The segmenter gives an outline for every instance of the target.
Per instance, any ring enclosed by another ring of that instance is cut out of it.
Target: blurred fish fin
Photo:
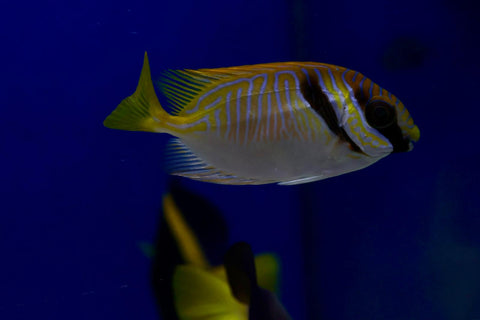
[[[250,245],[244,242],[240,242],[233,245],[227,252],[224,258],[224,264],[226,271],[228,282],[233,294],[237,300],[246,304],[250,303],[252,291],[258,287],[253,253],[250,247]]]
[[[173,278],[173,288],[175,305],[179,319],[200,320],[207,319],[226,320],[230,319],[233,320],[248,319],[248,313],[247,306],[237,302],[231,294],[228,284],[206,270],[192,266],[183,265],[176,267]]]
[[[278,294],[280,272],[281,266],[278,257],[274,254],[262,254],[255,257],[255,265],[257,276],[259,286],[272,292],[277,292]]]
[[[315,181],[320,180],[325,178],[325,176],[311,176],[313,177],[302,178],[289,181],[287,181],[279,182],[278,185],[294,185],[306,183]]]
[[[226,272],[224,265],[218,265],[220,266],[215,266],[210,269],[210,272],[221,279],[225,281],[227,281],[227,277]]]
[[[272,319],[277,320],[290,320],[292,319],[280,301],[275,294],[267,290],[260,288],[256,288],[258,289],[253,292],[252,301],[249,307],[249,320],[268,320]],[[318,320],[318,317],[314,318]]]
[[[242,185],[251,184],[259,184],[261,181],[236,176],[232,174],[224,172],[208,164],[202,159],[194,153],[178,138],[172,138],[169,143],[166,151],[167,171],[171,174],[186,177],[191,179],[222,184]]]
[[[168,118],[168,121],[173,121],[173,117],[168,114],[162,107],[156,95],[152,82],[148,58],[145,51],[144,62],[139,81],[135,92],[130,96],[124,99],[117,107],[104,121],[104,125],[109,128],[115,129],[137,131],[166,132],[171,133],[164,128],[164,123]]]
[[[266,253],[255,256],[255,262],[254,260],[257,276],[258,284],[259,286],[272,292],[276,292],[278,295],[279,285],[279,280],[281,269],[280,262],[278,258],[275,254]],[[227,281],[227,277],[225,267],[222,265],[211,268],[211,272],[218,277]]]
[[[185,263],[194,265],[195,266],[205,268],[209,267],[209,263],[195,234],[186,221],[177,206],[171,194],[166,194],[163,199],[163,208],[165,219],[177,244],[182,257]]]

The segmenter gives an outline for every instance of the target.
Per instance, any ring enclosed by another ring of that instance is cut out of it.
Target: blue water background
[[[478,134],[480,115],[478,102],[480,72],[478,35],[480,28],[473,1],[236,1],[35,1],[3,3],[0,15],[1,56],[0,151],[2,165],[0,191],[0,319],[158,319],[149,279],[150,260],[139,250],[138,241],[154,241],[162,195],[166,190],[166,178],[161,166],[167,135],[116,131],[104,128],[101,121],[136,87],[144,51],[148,51],[154,78],[166,69],[216,67],[279,61],[306,60],[338,64],[361,72],[397,96],[405,103],[423,134],[413,152],[393,155],[364,170],[307,185],[291,187],[268,186],[248,187],[222,186],[185,180],[185,186],[211,200],[222,210],[228,223],[231,241],[247,240],[257,252],[275,251],[282,260],[282,301],[294,319],[406,319],[467,320],[480,319],[480,156]]]

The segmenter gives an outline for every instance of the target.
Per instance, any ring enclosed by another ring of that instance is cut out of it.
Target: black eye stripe
[[[397,122],[397,115],[394,106],[383,100],[377,100],[368,102],[365,108],[365,114],[368,124],[378,130],[382,135],[388,139],[394,148],[394,152],[404,152],[409,150],[409,141],[403,138],[403,133]]]

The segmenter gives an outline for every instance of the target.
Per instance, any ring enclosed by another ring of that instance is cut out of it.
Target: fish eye
[[[396,114],[394,108],[386,102],[376,100],[378,101],[373,101],[367,104],[365,111],[367,122],[373,127],[377,129],[382,129],[388,127],[394,123],[396,119]]]

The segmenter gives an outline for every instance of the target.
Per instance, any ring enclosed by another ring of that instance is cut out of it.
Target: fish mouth
[[[380,132],[389,140],[393,147],[393,153],[407,152],[413,149],[413,143],[414,139],[409,136],[405,136],[401,129],[398,125],[393,125],[388,127],[381,130]]]
[[[416,126],[409,131],[404,131],[398,124],[394,122],[389,126],[382,128],[377,129],[391,144],[393,148],[393,153],[406,152],[413,150],[413,142],[417,141],[419,137],[419,131]]]
[[[407,138],[409,146],[409,151],[413,150],[414,146],[414,143],[417,143],[420,137],[420,132],[417,126],[414,126],[412,130],[411,129]]]
[[[397,139],[392,143],[394,148],[393,147],[393,152],[395,153],[404,152],[408,152],[412,150],[413,148],[413,141],[407,138],[408,139]]]
[[[410,140],[414,142],[418,142],[418,141],[420,137],[420,132],[417,126],[413,126],[413,128],[409,129],[407,132],[407,136]]]

